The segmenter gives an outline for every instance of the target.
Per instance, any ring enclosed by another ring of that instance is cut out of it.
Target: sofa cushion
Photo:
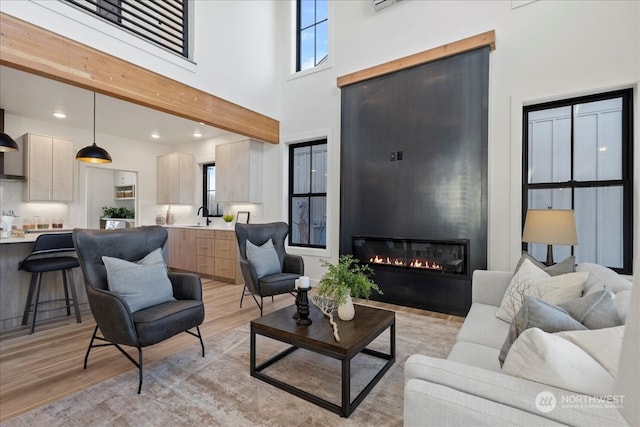
[[[632,285],[630,281],[626,279],[611,269],[601,265],[593,263],[581,263],[576,266],[576,271],[588,273],[588,278],[585,286],[584,293],[585,295],[600,291],[602,288],[603,283],[615,294],[622,290],[626,290],[631,289]]]
[[[109,290],[119,295],[125,300],[131,312],[135,312],[142,309],[170,301],[175,301],[172,285],[168,277],[167,270],[162,254],[162,249],[158,248],[137,262],[132,262],[117,258],[105,256],[101,257],[107,272],[107,281]]]
[[[615,378],[617,374],[618,364],[620,358],[622,343],[624,332],[624,326],[617,326],[615,327],[598,329],[596,330],[584,330],[564,331],[553,334],[575,344],[579,347],[605,368],[610,375]]]
[[[576,344],[555,334],[547,333],[537,328],[531,328],[524,331],[513,344],[507,356],[502,369],[503,373],[576,392],[591,395],[608,395],[612,393],[614,384],[614,377],[596,360]],[[608,340],[600,345],[614,345],[609,341],[620,341],[615,334],[608,334]],[[602,330],[579,331],[582,332],[597,332]]]
[[[588,274],[587,272],[581,272],[569,273],[556,276],[551,276],[535,265],[530,260],[525,259],[520,268],[513,277],[505,293],[499,309],[496,313],[497,317],[507,322],[511,321],[522,305],[522,300],[525,295],[529,295],[541,298],[553,304],[557,304],[581,296]]]
[[[522,332],[529,328],[536,327],[546,332],[556,332],[568,330],[582,330],[587,329],[584,325],[575,319],[566,311],[560,307],[531,296],[525,296],[523,304],[512,322],[507,336],[500,351],[499,357],[500,365],[502,365],[513,343]]]
[[[589,294],[582,297],[559,304],[560,307],[568,312],[572,317],[585,326],[590,329],[597,329],[617,326],[621,324],[619,317],[617,308],[611,292],[610,292],[605,284],[601,291]],[[546,331],[550,333],[555,331]]]
[[[554,276],[574,272],[576,271],[575,266],[575,256],[570,256],[566,258],[562,261],[558,263],[548,266],[539,261],[527,252],[523,251],[514,271],[514,275],[518,271],[524,261],[524,260],[528,260],[551,276]]]
[[[446,359],[497,372],[501,372],[501,366],[498,362],[498,356],[499,350],[495,348],[489,347],[479,344],[462,341],[457,341],[449,353]]]
[[[459,332],[456,339],[459,343],[461,341],[479,344],[496,349],[500,349],[508,332],[509,327],[509,323],[497,318],[495,314],[498,308],[496,306],[478,303],[473,303]]]
[[[614,300],[618,314],[619,320],[621,324],[626,324],[628,309],[630,304],[631,290],[623,290],[615,294]]]

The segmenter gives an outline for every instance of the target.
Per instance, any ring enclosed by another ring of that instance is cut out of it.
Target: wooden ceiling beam
[[[279,121],[161,75],[5,14],[0,13],[0,64],[38,75],[146,107],[205,124],[262,141],[275,144],[279,144]]]
[[[495,50],[495,30],[491,30],[486,32],[427,50],[411,55],[361,70],[343,76],[337,77],[337,85],[340,89],[345,86],[405,69],[413,67],[482,47],[489,46],[490,50]]]

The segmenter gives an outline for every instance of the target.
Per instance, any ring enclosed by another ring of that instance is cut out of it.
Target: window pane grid
[[[302,71],[317,66],[326,60],[328,53],[328,2],[325,0],[297,0],[297,21],[296,38],[297,42],[296,71]]]
[[[525,108],[525,142],[523,175],[523,223],[528,208],[536,209],[553,208],[574,210],[579,243],[576,247],[554,245],[555,260],[560,260],[573,253],[577,262],[592,262],[604,265],[624,273],[631,273],[632,184],[631,141],[631,119],[624,119],[631,116],[631,91],[621,91],[613,93],[576,99],[545,105]],[[545,259],[546,244],[522,244],[538,259]]]

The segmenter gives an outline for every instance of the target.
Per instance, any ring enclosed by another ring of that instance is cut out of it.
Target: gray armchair
[[[242,224],[236,223],[235,230],[238,243],[240,258],[240,265],[245,284],[240,303],[241,308],[244,295],[251,295],[260,309],[260,315],[263,315],[263,298],[286,293],[293,293],[295,285],[295,280],[304,274],[304,262],[301,256],[287,254],[284,246],[288,231],[288,225],[283,222],[261,224]],[[261,246],[265,243],[271,239],[279,259],[281,272],[261,277],[256,274],[256,270],[247,257],[247,240],[257,246]]]
[[[157,248],[163,248],[163,253],[166,263],[166,251],[167,233],[166,229],[156,226],[128,229],[102,230],[74,229],[73,240],[84,276],[87,296],[96,325],[84,359],[84,369],[86,369],[89,355],[92,348],[113,345],[139,369],[139,380],[138,395],[142,390],[143,371],[142,348],[158,343],[182,332],[186,332],[198,338],[201,345],[203,358],[205,352],[199,325],[204,321],[204,306],[202,300],[202,288],[199,275],[184,273],[168,273],[175,301],[169,301],[131,312],[128,305],[121,296],[108,290],[106,267],[102,260],[102,255],[134,262],[140,260]],[[138,362],[128,354],[120,345],[135,347],[138,351]],[[96,335],[99,328],[102,336]],[[95,340],[106,343],[95,344]],[[196,328],[196,333],[189,330]]]

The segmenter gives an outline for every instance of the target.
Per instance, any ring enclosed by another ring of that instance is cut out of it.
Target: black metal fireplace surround
[[[353,84],[341,87],[341,159],[340,254],[352,254],[371,265],[375,272],[374,280],[383,291],[384,295],[372,295],[373,299],[396,304],[457,315],[465,316],[471,306],[471,275],[475,269],[487,269],[487,196],[488,86],[489,51],[483,48]],[[419,268],[408,264],[419,255],[428,255]],[[385,247],[395,249],[385,254],[368,253]],[[395,256],[397,247],[402,247],[405,253]],[[433,268],[424,267],[427,260]]]

